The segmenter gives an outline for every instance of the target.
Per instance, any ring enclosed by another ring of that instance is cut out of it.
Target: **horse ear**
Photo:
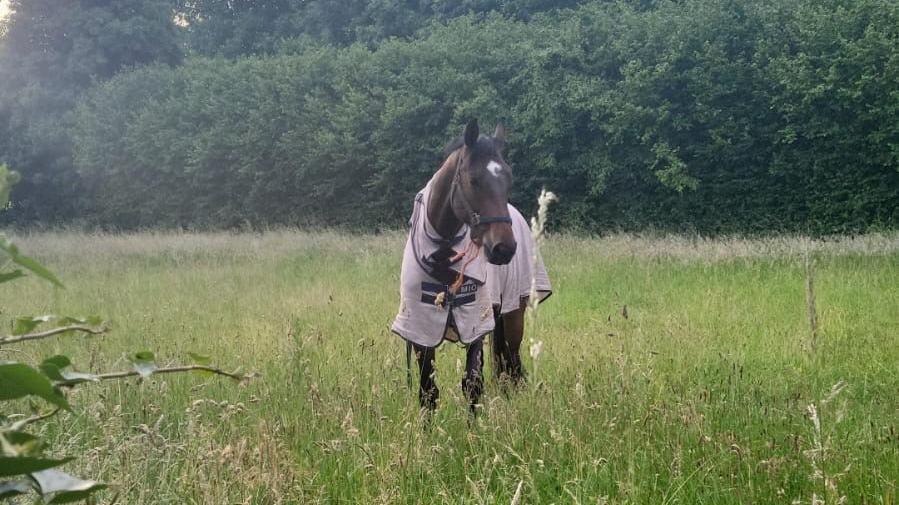
[[[465,145],[469,147],[473,147],[476,143],[479,136],[479,129],[477,119],[473,119],[469,121],[465,129],[464,135],[464,139]]]
[[[498,123],[496,127],[495,131],[493,135],[494,140],[494,144],[498,152],[502,152],[505,146],[505,138],[506,132],[505,128],[502,123]]]

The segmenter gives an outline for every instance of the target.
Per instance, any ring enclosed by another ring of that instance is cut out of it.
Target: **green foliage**
[[[65,382],[69,385],[73,385],[89,381],[96,382],[100,380],[99,376],[95,374],[76,372],[70,369],[71,363],[70,359],[66,356],[62,355],[58,355],[45,359],[39,366],[40,371],[51,380],[59,382]]]
[[[10,263],[15,264],[48,281],[59,287],[63,287],[60,281],[48,270],[32,259],[20,253],[17,247],[2,234],[0,234],[0,254],[6,261],[3,266],[4,269],[8,268]],[[0,163],[0,212],[7,205],[12,187],[20,181],[20,175],[14,171],[10,171],[6,165]],[[19,269],[8,271],[0,271],[0,283],[11,281],[23,276],[24,272]],[[24,324],[38,324],[42,321],[20,322]],[[21,324],[17,320],[17,328]]]
[[[171,19],[172,6],[169,0],[133,0],[113,1],[77,0],[62,2],[51,0],[11,0],[8,5],[13,14],[3,20],[0,41],[0,73],[3,83],[0,87],[0,163],[7,161],[24,175],[7,220],[52,222],[69,219],[76,214],[81,197],[78,177],[72,166],[70,134],[72,123],[71,111],[81,93],[95,82],[105,80],[125,68],[159,61],[174,65],[181,59],[181,49],[177,30]]]
[[[141,377],[146,378],[153,374],[158,368],[155,362],[155,357],[153,353],[148,351],[143,351],[135,354],[131,359],[134,369]]]
[[[19,480],[0,481],[0,499],[5,501],[33,491],[39,495],[39,503],[50,504],[69,503],[89,499],[95,492],[105,489],[107,485],[91,480],[84,480],[55,469],[75,458],[54,459],[43,456],[43,445],[40,438],[25,431],[29,425],[52,417],[60,410],[73,410],[62,390],[87,382],[126,377],[136,374],[145,379],[159,370],[152,352],[142,351],[133,356],[134,373],[93,374],[77,372],[71,369],[71,359],[64,355],[55,355],[46,359],[36,368],[24,363],[0,361],[0,402],[5,402],[0,411],[0,478],[14,477]],[[0,346],[57,335],[82,332],[96,334],[105,332],[104,320],[96,316],[80,317],[45,315],[41,316],[25,316],[16,318],[11,336],[0,337]],[[16,264],[58,287],[63,286],[50,271],[34,260],[20,254],[18,248],[4,237],[0,235],[0,250],[7,258],[2,268],[8,268],[9,264]],[[7,411],[11,401],[28,399],[32,397],[40,398],[56,407],[53,412],[19,419]],[[0,204],[4,205],[12,187],[18,180],[17,174],[0,165]],[[240,379],[244,378],[209,367],[207,358],[191,353],[192,359],[204,361],[203,371]],[[22,270],[0,272],[0,282],[5,282],[24,276]],[[33,333],[40,325],[53,322],[57,326],[42,333]],[[188,371],[182,367],[164,370],[168,372]]]
[[[188,354],[194,364],[200,365],[207,366],[211,364],[211,357],[198,354],[197,353],[189,352]]]
[[[9,201],[10,192],[12,187],[20,181],[20,176],[17,172],[9,170],[6,164],[0,164],[0,208],[6,207]]]
[[[237,228],[276,225],[336,225],[370,229],[404,224],[412,196],[439,164],[441,148],[470,117],[505,122],[511,131],[508,158],[516,169],[514,203],[530,202],[544,185],[561,196],[554,224],[593,231],[654,229],[708,233],[844,233],[899,227],[899,6],[890,0],[827,0],[543,1],[396,2],[392,0],[260,1],[177,0],[173,8],[182,25],[160,22],[166,2],[141,2],[141,9],[91,4],[90,17],[111,22],[111,36],[96,39],[77,6],[34,22],[25,15],[48,9],[44,2],[18,6],[4,41],[6,59],[27,68],[0,97],[0,126],[11,133],[0,141],[0,157],[25,171],[23,194],[8,218],[20,222],[74,220],[108,228],[176,227]],[[69,26],[84,55],[51,38],[38,44],[24,35],[31,29]],[[69,69],[64,81],[41,79],[55,65]],[[120,53],[110,48],[132,35],[136,41]],[[192,56],[180,63],[180,42]],[[143,43],[150,39],[165,41],[149,48]]]
[[[0,400],[12,400],[22,398],[31,395],[39,397],[61,408],[71,411],[71,408],[63,395],[57,391],[46,377],[29,366],[19,363],[6,363],[0,365]]]
[[[0,459],[0,477],[5,477],[16,476],[41,471],[65,464],[74,458],[67,458],[58,460],[43,458],[24,456],[9,457],[3,456]],[[5,433],[3,433],[4,438],[13,437]],[[18,486],[15,486],[15,490],[22,489]]]
[[[8,258],[12,262],[26,269],[36,275],[50,282],[58,287],[64,287],[60,281],[56,278],[54,274],[32,259],[20,253],[17,247],[13,244],[5,237],[0,234],[0,249]]]
[[[456,18],[445,25],[432,25],[413,40],[385,40],[372,49],[357,45],[340,49],[304,44],[295,53],[235,60],[194,59],[177,68],[157,66],[126,73],[93,90],[78,109],[74,134],[76,165],[93,193],[106,195],[89,214],[98,223],[124,227],[319,224],[367,227],[399,224],[405,220],[410,198],[440,163],[441,145],[457,134],[467,117],[505,121],[513,130],[508,156],[516,170],[516,202],[528,201],[544,185],[563,197],[554,219],[569,226],[596,230],[653,228],[723,232],[803,231],[824,234],[896,226],[899,215],[899,173],[896,160],[897,110],[895,5],[873,0],[841,6],[837,3],[693,0],[653,5],[591,2],[571,11],[533,17],[527,22],[495,15]],[[827,88],[839,103],[800,95]],[[847,111],[842,117],[829,113],[832,105]],[[846,42],[825,45],[828,36]],[[820,102],[821,108],[793,105]]]
[[[49,321],[50,317],[48,316],[20,316],[15,319],[12,335],[22,335],[30,332],[39,325],[44,322]]]
[[[360,43],[373,47],[391,38],[410,38],[428,29],[433,22],[445,22],[462,16],[471,15],[481,19],[496,13],[514,19],[525,20],[540,13],[572,7],[586,2],[582,0],[519,0],[509,1],[487,0],[309,0],[301,2],[285,0],[241,0],[225,2],[218,0],[176,0],[176,12],[186,23],[186,44],[193,54],[233,57],[252,55],[272,54],[285,47],[291,47],[295,37],[327,44],[342,46]]]
[[[773,56],[768,72],[779,92],[770,105],[784,118],[776,133],[772,171],[797,179],[806,190],[806,211],[818,223],[829,223],[829,231],[845,233],[861,229],[870,224],[894,225],[899,219],[899,67],[899,6],[896,2],[875,0],[860,2],[830,0],[801,6],[786,28],[802,35],[794,41],[793,50]]]
[[[32,423],[51,417],[55,412],[15,421],[5,411],[0,416],[0,478],[19,477],[24,479],[0,482],[0,500],[5,500],[34,491],[40,495],[42,503],[51,504],[76,502],[89,498],[93,493],[105,489],[107,485],[91,480],[84,480],[54,469],[73,460],[73,457],[58,459],[43,457],[43,446],[39,438],[24,431]],[[118,373],[102,375],[78,372],[71,369],[71,359],[64,355],[55,355],[42,361],[37,368],[18,362],[0,362],[0,403],[35,397],[42,399],[59,409],[73,410],[63,392],[63,387],[69,388],[87,382],[97,382],[102,379],[126,377],[135,373]],[[82,325],[102,326],[103,321],[95,316],[83,318],[49,316],[17,317],[12,336],[0,338],[0,345],[44,337],[33,332],[40,324],[55,322],[60,333],[86,331]],[[153,352],[143,351],[135,354],[132,359],[134,371],[143,379],[159,371]],[[190,352],[193,361],[202,361],[206,371],[241,378],[208,367],[210,359]],[[43,267],[31,259],[30,268],[49,281],[56,279]]]
[[[42,456],[42,445],[39,438],[24,431],[30,423],[50,416],[39,416],[9,423],[5,407],[0,415],[0,478],[16,477],[20,479],[0,482],[0,500],[6,500],[34,491],[41,497],[41,503],[67,503],[87,499],[93,493],[108,486],[92,481],[85,481],[54,469],[75,458],[50,459]],[[72,363],[67,356],[57,355],[43,361],[37,369],[23,363],[0,362],[0,401],[6,402],[36,396],[61,409],[72,411],[71,406],[59,386],[62,381],[72,385],[82,382],[99,380],[98,376],[74,372],[68,369]],[[54,321],[60,325],[100,323],[96,317],[80,318],[48,316],[17,317],[12,337],[0,337],[0,345],[31,337],[30,333],[41,324]],[[57,277],[36,261],[20,254],[17,247],[4,237],[0,236],[0,249],[7,257],[7,263],[17,264],[58,287],[62,286]],[[18,182],[17,174],[0,165],[0,197],[4,206],[13,185]],[[21,270],[0,273],[0,283],[24,276]]]

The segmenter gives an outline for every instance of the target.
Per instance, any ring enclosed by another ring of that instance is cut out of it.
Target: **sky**
[[[0,19],[4,18],[7,15],[8,11],[8,0],[0,0]]]

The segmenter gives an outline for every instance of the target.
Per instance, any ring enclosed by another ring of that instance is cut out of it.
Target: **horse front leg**
[[[429,412],[435,411],[439,395],[439,390],[436,384],[435,377],[435,348],[422,346],[413,343],[419,371],[419,400],[421,408],[425,409]]]
[[[494,307],[494,330],[491,336],[491,344],[494,378],[501,382],[508,380],[510,355],[508,349],[505,338],[504,331],[503,317],[500,313],[498,307]]]
[[[503,323],[503,335],[504,339],[507,363],[507,371],[513,384],[520,384],[526,380],[526,375],[522,363],[520,353],[520,349],[523,338],[526,301],[522,301],[522,305],[518,310],[502,315]]]
[[[476,407],[479,403],[480,398],[483,391],[484,384],[483,375],[483,338],[480,338],[466,347],[466,357],[465,374],[462,381],[462,390],[469,403],[469,407],[471,415],[476,415]]]

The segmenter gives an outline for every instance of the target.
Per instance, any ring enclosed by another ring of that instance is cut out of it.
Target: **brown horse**
[[[434,361],[436,348],[446,339],[463,342],[467,349],[462,388],[473,413],[483,389],[483,337],[494,329],[494,310],[486,286],[488,265],[506,265],[514,258],[517,246],[509,211],[508,198],[512,182],[512,171],[501,155],[506,142],[504,128],[499,124],[492,136],[480,135],[477,120],[472,120],[466,127],[462,137],[449,145],[444,162],[423,191],[417,195],[404,255],[401,283],[401,307],[392,328],[414,349],[420,373],[419,398],[422,407],[434,410],[440,392],[434,379]],[[507,323],[503,318],[504,339],[499,354],[504,357],[520,344],[521,318],[513,315]],[[513,373],[520,374],[520,360],[510,354],[499,362]],[[518,340],[513,344],[508,334],[518,334]]]
[[[494,376],[500,381],[501,385],[521,385],[527,377],[519,353],[524,334],[525,314],[531,293],[531,281],[535,280],[537,303],[542,302],[552,294],[551,287],[542,260],[537,252],[537,264],[533,263],[535,245],[526,220],[510,203],[508,209],[517,246],[516,255],[510,260],[516,265],[498,266],[489,266],[488,281],[499,285],[491,288],[491,300],[493,304],[494,328],[491,337]],[[462,144],[462,139],[458,138],[444,148],[443,157],[445,163]],[[494,142],[498,137],[501,143],[497,149],[500,157],[504,146],[504,131],[500,125],[494,135]],[[508,279],[509,275],[518,278]]]

